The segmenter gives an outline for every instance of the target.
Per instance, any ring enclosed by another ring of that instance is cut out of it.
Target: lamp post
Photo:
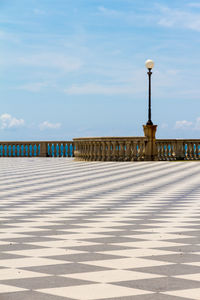
[[[154,61],[149,59],[145,62],[146,67],[148,70],[147,75],[148,73],[149,81],[149,96],[148,111],[148,123],[147,121],[146,125],[153,125],[153,123],[151,119],[151,80],[152,70],[154,66]]]

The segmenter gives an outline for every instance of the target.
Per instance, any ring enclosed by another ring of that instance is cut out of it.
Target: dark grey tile
[[[117,283],[115,283],[115,285],[124,286],[126,287],[140,289],[148,291],[159,292],[164,292],[176,290],[199,288],[199,282],[195,281],[168,277],[164,277],[160,278],[157,278],[141,280],[125,281]]]
[[[5,293],[0,295],[0,300],[75,300],[71,298],[61,297],[56,296],[42,293],[37,292],[33,291],[23,291],[21,292],[9,293]]]
[[[108,251],[117,250],[123,250],[128,248],[124,246],[115,245],[103,244],[104,243],[97,245],[86,246],[70,247],[68,248],[75,250],[85,251],[92,252]]]
[[[109,268],[106,268],[88,265],[84,264],[75,263],[71,263],[65,264],[63,261],[63,264],[55,265],[42,266],[32,267],[20,268],[22,269],[37,272],[49,274],[54,275],[70,274],[77,273],[87,272],[100,271],[109,270]]]
[[[183,263],[196,262],[200,262],[200,255],[194,254],[186,254],[182,252],[180,252],[176,254],[163,255],[155,256],[146,256],[145,259],[150,259],[154,260],[163,261],[171,263]]]
[[[21,288],[23,288],[31,290],[43,289],[48,288],[67,287],[69,286],[80,285],[90,284],[91,282],[89,281],[74,279],[56,276],[48,276],[46,277],[28,278],[24,279],[6,280],[4,280],[0,281],[0,284],[4,284]]]
[[[122,297],[112,298],[108,298],[105,300],[186,300],[186,299],[188,300],[188,298],[184,298],[180,297],[166,295],[158,293],[152,293],[150,294],[141,295],[135,296]],[[104,299],[100,299],[98,300],[102,300]]]
[[[170,276],[182,275],[187,274],[191,274],[200,273],[200,267],[187,265],[181,264],[171,264],[162,266],[148,267],[140,268],[128,269],[130,270],[147,273],[163,275]]]
[[[53,259],[68,261],[73,262],[77,262],[94,261],[110,259],[115,259],[126,258],[123,256],[116,256],[97,253],[93,253],[89,252],[87,253],[74,254],[68,255],[61,255],[48,257],[48,258]]]

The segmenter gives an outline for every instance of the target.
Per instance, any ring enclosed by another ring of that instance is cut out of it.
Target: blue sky
[[[63,140],[84,136],[134,136],[143,135],[142,126],[147,120],[147,76],[144,64],[146,59],[151,58],[156,62],[152,80],[153,87],[152,96],[152,120],[158,127],[157,138],[200,138],[200,1],[172,0],[55,0],[0,0],[0,140],[7,140]]]

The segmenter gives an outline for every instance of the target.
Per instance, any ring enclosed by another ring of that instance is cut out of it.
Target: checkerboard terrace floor
[[[0,158],[0,300],[98,300],[102,299],[129,300],[169,300],[200,299],[200,162],[194,162],[77,162],[67,158]]]

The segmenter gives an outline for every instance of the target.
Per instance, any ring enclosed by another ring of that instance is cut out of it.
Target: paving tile
[[[21,158],[17,159],[1,158],[0,176],[0,300],[105,300],[181,300],[188,299],[199,300],[200,290],[200,208],[199,204],[200,192],[200,167],[199,163],[177,162],[125,162],[76,162],[71,159],[58,158]]]
[[[148,279],[150,278],[139,280],[125,281],[117,283],[116,282],[114,283],[120,286],[125,286],[130,288],[134,288],[138,289],[147,290],[154,292],[162,292],[174,290],[182,290],[183,288],[186,289],[198,288],[199,286],[199,282],[195,281],[182,279],[180,278],[160,277],[161,278],[156,278]]]
[[[91,285],[87,285],[71,287],[46,289],[39,290],[37,291],[45,293],[47,294],[59,296],[63,296],[68,295],[68,296],[73,298],[74,299],[86,300],[105,299],[113,298],[117,296],[131,296],[149,294],[149,292],[144,291],[130,288],[132,289],[122,287],[118,287],[110,284],[89,284]]]

